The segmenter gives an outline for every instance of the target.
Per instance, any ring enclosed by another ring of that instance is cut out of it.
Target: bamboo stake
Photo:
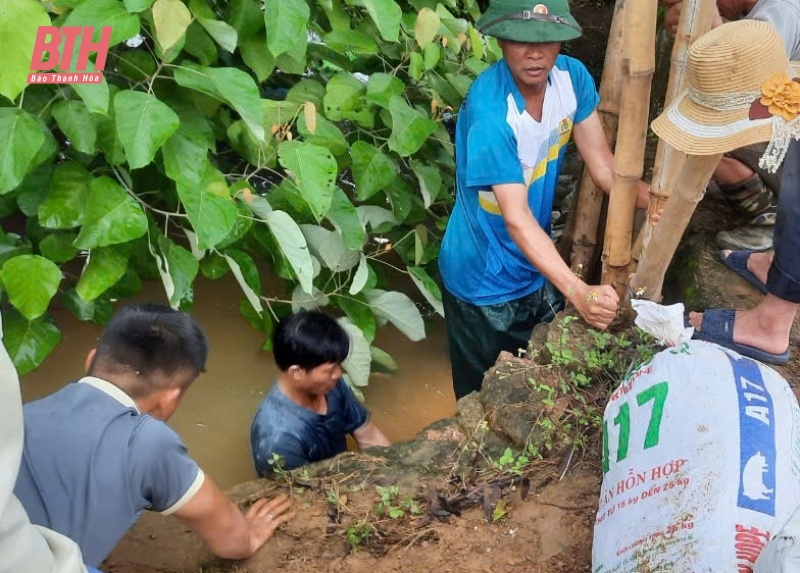
[[[570,262],[573,272],[586,279],[592,275],[599,223],[604,193],[594,182],[586,167],[581,176],[576,206],[566,225],[562,243],[570,247]],[[616,139],[620,107],[620,97],[622,85],[622,61],[625,0],[616,0],[612,19],[599,91],[600,103],[597,108],[599,117],[609,144],[613,148]]]
[[[671,55],[670,73],[664,103],[664,110],[686,88],[687,74],[688,47],[699,37],[710,30],[715,12],[715,0],[683,0],[681,15]],[[658,141],[650,192],[651,203],[650,212],[654,213],[661,209],[670,195],[681,167],[686,158],[685,154],[669,146],[664,141]],[[653,229],[648,217],[647,221],[637,236],[632,255],[635,261],[640,261],[642,249],[650,242]]]
[[[627,5],[625,10],[624,41],[626,58],[623,64],[623,84],[617,146],[614,159],[613,175],[604,245],[602,283],[613,285],[623,296],[627,289],[635,208],[638,182],[642,176],[647,133],[651,83],[655,65],[655,40],[657,5],[656,0],[638,0]]]
[[[667,202],[659,223],[654,227],[651,241],[644,249],[639,266],[630,283],[633,294],[638,298],[644,298],[655,301],[661,301],[661,291],[665,273],[698,202],[702,199],[707,184],[722,155],[718,154],[706,156],[687,156],[676,182],[676,192]]]

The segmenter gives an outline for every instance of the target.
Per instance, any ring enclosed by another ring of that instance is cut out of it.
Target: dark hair
[[[101,335],[97,345],[97,351],[88,372],[91,376],[96,371],[108,373],[122,374],[135,372],[139,382],[136,388],[125,388],[134,397],[145,396],[158,389],[156,378],[170,378],[185,373],[189,375],[182,383],[188,386],[205,368],[208,352],[208,344],[205,335],[193,318],[187,314],[159,304],[135,303],[126,306],[116,313]]]
[[[348,356],[350,345],[349,335],[335,319],[320,312],[306,311],[284,317],[278,324],[273,334],[273,352],[277,366],[283,372],[293,365],[309,370],[326,363],[341,364]]]

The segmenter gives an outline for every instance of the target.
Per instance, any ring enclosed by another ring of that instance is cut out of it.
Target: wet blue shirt
[[[546,280],[515,244],[509,234],[492,189],[493,185],[516,183],[525,185],[528,190],[528,205],[542,229],[549,234],[553,199],[559,173],[573,125],[581,122],[593,112],[599,101],[593,80],[582,62],[560,54],[548,76],[541,121],[537,121],[525,111],[525,102],[504,60],[499,61],[480,75],[472,85],[458,115],[456,131],[456,200],[441,247],[439,265],[445,288],[458,298],[474,305],[492,305],[518,299],[539,290]]]
[[[356,398],[344,380],[340,379],[336,385],[327,395],[328,409],[327,414],[323,415],[298,405],[285,395],[277,383],[270,391],[256,413],[251,426],[250,439],[256,471],[262,476],[269,474],[273,468],[269,463],[275,453],[280,455],[284,462],[284,469],[292,469],[314,462],[330,458],[347,450],[346,436],[363,426],[369,419],[369,412]]]

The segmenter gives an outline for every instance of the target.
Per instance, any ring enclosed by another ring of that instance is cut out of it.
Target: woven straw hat
[[[777,135],[786,139],[785,126],[800,123],[786,119],[764,99],[766,86],[778,76],[789,72],[789,64],[782,41],[774,27],[766,22],[754,20],[741,20],[720,26],[703,35],[690,47],[688,57],[688,88],[652,124],[653,131],[674,148],[692,155],[710,155],[728,152],[750,144],[775,140]]]
[[[538,43],[560,42],[574,39],[582,36],[582,30],[570,12],[567,0],[491,0],[488,8],[475,24],[482,33],[497,38],[521,42]]]

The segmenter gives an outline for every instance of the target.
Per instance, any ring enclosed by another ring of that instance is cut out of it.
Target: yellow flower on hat
[[[760,100],[760,103],[768,108],[769,112],[773,115],[780,115],[787,121],[793,120],[800,112],[800,83],[795,82],[785,73],[780,73],[775,75],[762,86],[762,92],[763,96]]]

